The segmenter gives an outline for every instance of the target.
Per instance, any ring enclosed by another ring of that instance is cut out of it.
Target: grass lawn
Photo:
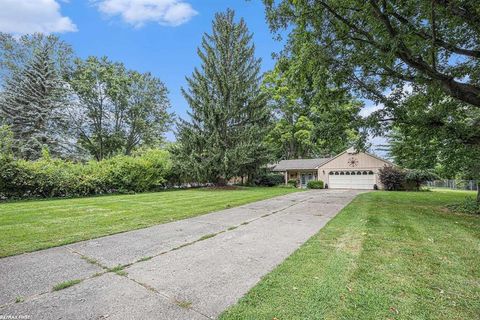
[[[0,204],[0,257],[22,253],[75,242],[120,232],[136,229],[187,218],[276,196],[298,191],[298,189],[276,188],[243,188],[235,190],[199,189],[181,190],[131,195],[119,195],[84,198],[29,201],[20,201]]]
[[[284,262],[269,274],[241,300],[222,315],[221,319],[447,319],[480,319],[480,216],[476,216],[451,213],[444,209],[445,204],[463,200],[466,195],[475,196],[473,192],[460,192],[436,191],[411,193],[405,192],[374,192],[360,195],[320,231]]]

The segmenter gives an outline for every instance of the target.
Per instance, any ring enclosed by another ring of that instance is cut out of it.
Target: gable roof
[[[301,170],[316,169],[320,166],[329,161],[332,158],[317,158],[315,159],[302,159],[284,160],[280,161],[273,169],[273,171],[281,171],[298,169]]]
[[[352,147],[348,149],[331,158],[321,164],[321,166],[322,166],[332,161],[337,158],[346,153],[353,154],[359,153],[363,153],[369,156],[384,162],[392,166],[396,166],[395,164],[390,161],[379,157],[373,154],[363,151],[357,151]]]

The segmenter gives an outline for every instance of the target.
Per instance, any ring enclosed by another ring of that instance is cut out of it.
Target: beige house
[[[393,166],[393,163],[366,152],[358,152],[351,148],[331,158],[306,159],[284,160],[280,161],[272,170],[285,174],[285,184],[289,180],[297,180],[297,184],[301,187],[306,187],[309,180],[322,180],[326,187],[333,189],[374,189],[375,187],[382,188],[378,175],[379,169],[385,166]]]

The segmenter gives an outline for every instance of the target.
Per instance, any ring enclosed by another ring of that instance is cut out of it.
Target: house
[[[322,180],[326,187],[333,189],[374,189],[375,187],[382,188],[378,175],[379,169],[385,166],[393,166],[393,163],[366,152],[357,152],[354,148],[350,148],[334,157],[328,158],[306,159],[282,160],[272,169],[273,171],[283,173],[285,177],[285,184],[289,180],[297,180],[297,184],[301,187],[306,187],[309,180]]]

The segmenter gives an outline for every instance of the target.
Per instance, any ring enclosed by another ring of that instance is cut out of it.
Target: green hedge
[[[307,183],[307,188],[312,189],[323,189],[324,187],[324,182],[320,180],[312,180]]]
[[[149,150],[134,156],[118,156],[102,161],[91,161],[84,163],[78,163],[45,157],[37,161],[14,160],[7,158],[0,158],[0,198],[57,197],[85,196],[87,195],[152,191],[162,188],[166,182],[166,178],[170,173],[172,165],[168,151],[162,150]]]

